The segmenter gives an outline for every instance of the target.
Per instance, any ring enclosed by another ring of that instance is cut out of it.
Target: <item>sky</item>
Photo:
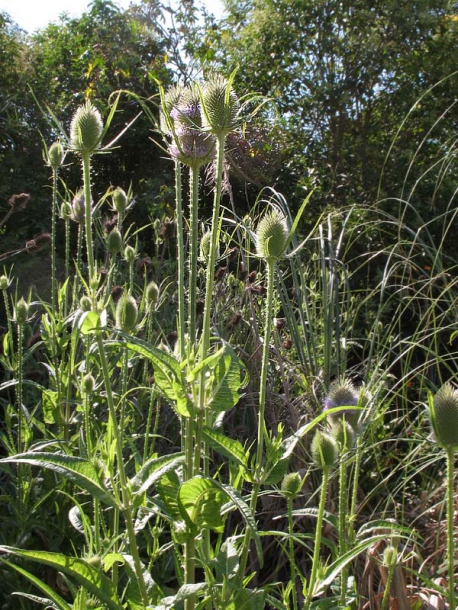
[[[63,13],[67,13],[71,17],[77,17],[85,11],[91,0],[0,0],[0,11],[4,11],[8,13],[14,21],[23,29],[30,33],[38,29],[46,27],[51,21],[58,21],[58,17]],[[214,14],[217,18],[221,16],[223,9],[221,0],[204,0],[204,3],[208,10]],[[121,9],[127,9],[131,3],[131,0],[113,0],[116,5]]]

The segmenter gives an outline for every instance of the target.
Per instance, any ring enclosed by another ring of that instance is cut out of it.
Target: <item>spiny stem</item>
[[[91,192],[90,169],[90,153],[82,153],[83,175],[84,192],[85,206],[85,230],[86,236],[87,258],[89,274],[88,274],[90,280],[94,277],[94,265],[92,230],[92,199]]]
[[[456,605],[455,602],[454,577],[454,506],[454,446],[448,446],[446,450],[447,452],[447,550],[448,568],[449,610],[455,610]]]
[[[54,167],[53,172],[52,208],[51,210],[52,218],[51,245],[51,302],[53,313],[56,309],[57,288],[56,275],[56,237],[57,193],[58,170]]]
[[[189,338],[191,342],[196,342],[196,308],[197,286],[197,269],[198,247],[198,198],[199,176],[199,166],[194,166],[190,168],[190,240],[189,263],[189,300],[188,323],[188,328]]]
[[[330,468],[326,466],[323,470],[321,490],[317,519],[317,523],[315,537],[315,543],[312,564],[312,570],[307,589],[307,594],[304,606],[305,610],[309,608],[313,597],[320,559],[320,552],[322,532],[322,528],[329,478]]]

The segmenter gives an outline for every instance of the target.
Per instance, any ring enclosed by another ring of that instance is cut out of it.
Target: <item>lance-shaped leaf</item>
[[[236,439],[228,437],[220,431],[210,427],[204,426],[203,431],[204,438],[208,445],[213,449],[230,460],[233,460],[246,469],[248,468],[248,461],[246,453],[241,443]]]
[[[126,348],[142,356],[147,359],[152,363],[154,371],[154,381],[157,386],[171,403],[178,415],[188,417],[192,415],[192,404],[188,397],[186,390],[183,383],[181,370],[179,363],[175,357],[164,351],[154,347],[147,342],[137,338],[118,332],[118,335],[124,338],[123,341],[111,341],[106,343],[107,347],[114,346]]]
[[[0,546],[0,553],[5,553],[10,554],[37,562],[46,565],[63,572],[96,597],[106,605],[109,610],[122,610],[123,606],[120,601],[110,579],[103,574],[99,569],[91,565],[84,560],[76,557],[69,557],[62,554],[45,551],[25,550],[13,547],[5,546]]]
[[[132,488],[135,496],[140,495],[146,491],[166,473],[174,469],[184,462],[184,454],[180,453],[176,454],[152,458],[146,462],[135,476],[131,480]]]
[[[71,610],[72,606],[70,605],[56,593],[56,591],[37,577],[18,565],[0,557],[0,561],[1,561],[25,577],[38,588],[47,595],[47,599],[51,602],[54,607],[60,610]],[[21,593],[21,595],[26,595]]]
[[[98,473],[93,463],[83,458],[58,453],[40,452],[29,452],[1,459],[0,463],[25,463],[35,466],[49,469],[63,476],[77,485],[95,498],[112,507],[118,507],[116,500],[104,486]]]

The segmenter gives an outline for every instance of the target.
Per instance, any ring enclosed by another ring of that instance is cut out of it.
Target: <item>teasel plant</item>
[[[449,610],[455,610],[456,606],[455,581],[455,558],[454,525],[455,502],[454,493],[454,462],[455,454],[458,448],[458,389],[450,383],[445,383],[435,394],[428,392],[428,403],[429,415],[434,439],[445,452],[447,465],[446,478],[446,504],[448,583],[448,596]]]

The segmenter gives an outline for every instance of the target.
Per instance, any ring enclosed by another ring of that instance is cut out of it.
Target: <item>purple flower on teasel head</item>
[[[359,401],[359,392],[350,380],[345,379],[343,380],[337,380],[331,383],[328,394],[324,401],[324,411],[327,411],[336,407],[348,407],[357,406]],[[348,409],[343,409],[337,413],[330,415],[330,419],[338,419],[344,416],[352,425],[356,424],[358,417],[358,411],[349,407]]]

